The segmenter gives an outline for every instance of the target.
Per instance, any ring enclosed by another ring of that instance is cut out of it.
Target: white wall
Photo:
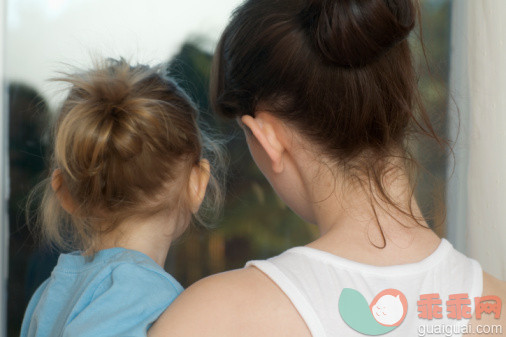
[[[6,202],[8,193],[7,188],[8,167],[6,158],[7,152],[7,111],[6,92],[4,75],[5,35],[5,11],[6,5],[4,0],[0,0],[0,336],[6,336],[7,294],[8,251],[8,223]]]
[[[459,249],[480,262],[486,272],[502,279],[506,279],[506,43],[506,23],[504,19],[506,12],[506,0],[458,0],[454,2],[451,82],[453,95],[460,110],[460,130],[459,139],[455,149],[456,159],[456,170],[449,187],[448,200],[449,213],[448,224],[448,237]],[[453,137],[457,134],[458,124],[456,114],[452,113],[453,118],[452,129]]]

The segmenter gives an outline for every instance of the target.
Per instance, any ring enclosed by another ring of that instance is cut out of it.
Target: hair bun
[[[316,49],[320,51],[323,57],[329,61],[343,67],[358,67],[366,65],[387,51],[396,44],[406,38],[415,25],[416,12],[411,0],[309,0],[309,4],[301,14],[304,26],[308,31]]]

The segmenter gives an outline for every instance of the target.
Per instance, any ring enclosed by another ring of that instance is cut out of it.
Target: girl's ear
[[[274,125],[277,121],[267,113],[257,113],[256,117],[246,115],[241,118],[241,122],[251,131],[251,133],[261,147],[270,159],[272,168],[275,173],[280,173],[284,170],[283,153],[285,149],[279,138]]]
[[[62,207],[67,213],[72,214],[75,212],[76,206],[75,202],[71,196],[65,183],[63,179],[61,169],[55,169],[52,174],[51,181],[51,186],[57,197]]]
[[[198,165],[194,165],[191,170],[188,185],[188,191],[190,198],[190,203],[191,211],[193,214],[197,213],[201,205],[205,195],[207,187],[210,177],[210,165],[208,160],[202,158]]]

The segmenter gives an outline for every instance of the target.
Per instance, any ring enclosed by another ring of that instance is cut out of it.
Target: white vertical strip
[[[501,279],[506,279],[506,46],[505,42],[506,26],[504,19],[506,12],[506,0],[458,0],[453,2],[451,89],[460,113],[460,132],[455,110],[450,114],[453,118],[451,132],[453,139],[459,132],[459,137],[455,149],[456,164],[455,172],[448,189],[448,237],[459,249],[480,262],[486,271]]]
[[[482,0],[480,1],[468,1],[469,10],[468,15],[469,24],[467,33],[468,37],[469,83],[470,99],[469,103],[470,117],[468,185],[468,208],[467,206],[469,234],[467,238],[468,254],[481,262],[485,271],[506,280],[506,83],[506,22],[504,18],[506,11],[506,0]]]
[[[467,37],[469,0],[457,0],[452,2],[452,17],[451,56],[449,116],[449,134],[451,140],[457,140],[454,147],[454,162],[450,162],[449,169],[449,181],[447,187],[447,238],[460,252],[466,252],[467,212],[467,189],[469,136],[469,92],[468,69],[468,35]]]
[[[5,51],[6,15],[6,0],[0,0],[0,266],[1,270],[0,287],[0,336],[6,336],[7,329],[6,325],[7,307],[7,287],[8,265],[8,229],[8,210],[7,206],[8,194],[8,145],[7,141],[8,137],[8,112],[6,89],[4,73]]]

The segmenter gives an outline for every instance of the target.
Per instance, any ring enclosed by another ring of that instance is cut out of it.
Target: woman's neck
[[[349,175],[340,174],[321,167],[315,169],[299,171],[306,186],[313,186],[309,195],[309,201],[313,206],[314,219],[322,235],[308,246],[329,252],[358,262],[375,265],[393,265],[410,263],[419,261],[429,255],[438,247],[440,240],[427,224],[413,195],[407,172],[401,169],[401,165],[397,165],[388,170],[389,174],[383,177],[383,190],[397,207],[386,201],[383,195],[379,193],[377,188],[364,177],[361,182],[357,179],[350,183]],[[314,188],[316,175],[318,179],[318,188]]]

